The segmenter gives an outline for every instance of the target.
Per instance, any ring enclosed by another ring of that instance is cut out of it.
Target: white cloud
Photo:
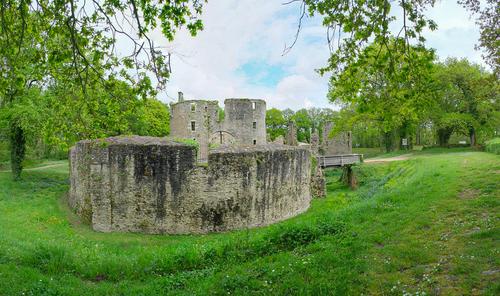
[[[182,90],[187,98],[202,98],[223,100],[228,97],[250,97],[266,99],[270,107],[289,108],[297,109],[303,107],[306,98],[320,105],[326,105],[327,79],[319,76],[314,70],[324,65],[327,61],[328,51],[326,44],[310,46],[300,38],[295,47],[289,54],[281,56],[285,45],[293,42],[298,16],[298,6],[283,6],[280,1],[256,0],[248,1],[219,0],[208,2],[204,11],[203,18],[205,29],[194,38],[185,32],[181,32],[173,43],[167,45],[160,33],[156,34],[155,41],[172,49],[175,55],[172,61],[173,73],[167,88],[167,93],[159,96],[166,101],[173,100],[177,91]],[[254,83],[255,77],[249,77],[239,69],[243,64],[261,60],[267,65],[281,69],[283,73],[277,73],[282,80],[272,85],[262,85]],[[301,37],[324,37],[324,30],[315,23],[305,28]],[[289,80],[297,77],[303,77],[303,84],[291,87]]]
[[[328,78],[319,76],[314,70],[326,65],[329,53],[325,38],[326,34],[320,19],[307,19],[298,41],[292,51],[282,57],[284,46],[291,43],[295,34],[299,12],[299,5],[282,5],[280,0],[213,0],[207,2],[203,15],[205,29],[193,38],[183,30],[173,43],[168,44],[159,32],[155,36],[155,43],[170,47],[175,54],[172,62],[173,70],[171,80],[167,86],[167,93],[160,94],[160,98],[166,101],[174,101],[177,91],[182,90],[187,98],[223,99],[230,97],[266,98],[269,107],[288,108],[297,109],[310,106],[323,107],[330,106],[326,98],[328,87]],[[478,37],[478,31],[473,21],[468,18],[467,12],[453,1],[440,1],[427,14],[439,24],[438,31],[426,33],[429,45],[437,49],[437,54],[442,58],[449,56],[467,57],[476,62],[480,62],[480,54],[473,49]],[[254,81],[267,77],[259,73],[252,77],[245,74],[240,67],[252,62],[271,67],[280,74],[277,80],[269,84],[259,84]]]
[[[466,58],[476,63],[486,65],[481,57],[481,52],[474,49],[475,45],[478,41],[479,37],[479,30],[473,19],[470,12],[461,6],[455,1],[447,0],[436,2],[436,5],[428,11],[427,15],[437,23],[438,29],[432,32],[425,31],[427,42],[430,47],[435,48],[440,59],[443,60],[448,57]]]

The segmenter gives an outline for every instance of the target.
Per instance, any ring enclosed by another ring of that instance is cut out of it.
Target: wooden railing
[[[343,155],[339,155],[319,156],[318,159],[319,163],[322,168],[333,167],[340,167],[353,164],[360,163],[363,161],[363,155],[361,154],[345,154]]]

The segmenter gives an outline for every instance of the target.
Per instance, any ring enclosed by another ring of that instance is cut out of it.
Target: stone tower
[[[225,118],[221,123],[219,120],[219,109],[217,101],[195,100],[184,100],[180,92],[178,103],[171,104],[170,122],[171,128],[171,137],[183,139],[192,139],[197,141],[199,145],[198,154],[198,160],[203,162],[207,160],[209,148],[220,146],[235,146],[262,145],[267,143],[266,138],[266,125],[265,121],[266,113],[266,104],[264,100],[242,99],[225,99]]]
[[[234,137],[234,145],[238,146],[247,145],[261,145],[266,144],[266,125],[265,121],[266,113],[266,103],[264,100],[246,99],[226,99],[224,103],[225,107],[225,116],[223,124],[223,129],[229,133]]]
[[[210,135],[217,129],[218,121],[218,101],[194,100],[183,100],[181,95],[178,102],[171,104],[170,120],[171,132],[172,138],[191,139],[195,140],[199,143],[198,155],[198,159],[202,161],[206,160],[208,156],[208,148]]]

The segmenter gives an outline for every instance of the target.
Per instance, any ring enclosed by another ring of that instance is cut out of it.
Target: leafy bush
[[[496,154],[500,154],[500,138],[495,138],[491,140],[486,142],[485,148],[487,152],[493,153]]]

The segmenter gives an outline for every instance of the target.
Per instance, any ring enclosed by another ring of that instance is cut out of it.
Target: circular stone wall
[[[310,203],[310,153],[307,149],[280,145],[253,146],[212,151],[209,157],[208,166],[196,166],[196,148],[162,138],[142,137],[116,137],[102,140],[78,142],[70,151],[71,183],[69,204],[83,220],[91,224],[94,230],[107,232],[122,231],[153,233],[202,233],[246,228],[267,225],[296,215],[306,210]]]

